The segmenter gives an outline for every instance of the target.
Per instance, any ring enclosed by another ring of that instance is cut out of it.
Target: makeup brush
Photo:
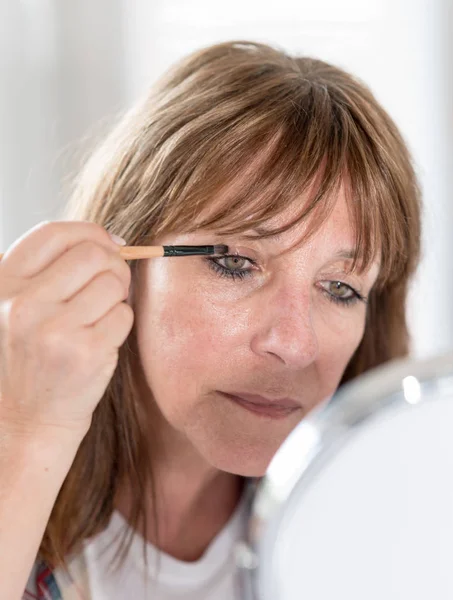
[[[119,253],[121,257],[127,260],[144,259],[156,257],[173,257],[197,255],[223,255],[228,253],[228,246],[224,245],[182,246],[177,245],[173,246],[119,246]],[[0,253],[0,261],[4,254]]]

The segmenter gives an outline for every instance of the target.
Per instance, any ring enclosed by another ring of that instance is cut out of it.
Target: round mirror
[[[293,431],[276,454],[265,476],[259,483],[252,501],[248,535],[237,551],[243,579],[244,597],[256,600],[330,600],[335,597],[350,600],[425,600],[429,598],[444,600],[453,598],[453,354],[426,361],[401,361],[389,364],[366,374],[345,386],[329,401],[316,408]]]

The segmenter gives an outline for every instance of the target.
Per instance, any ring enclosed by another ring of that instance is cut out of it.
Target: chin
[[[272,459],[279,448],[298,421],[258,419],[252,415],[235,410],[226,410],[221,413],[216,405],[208,405],[190,413],[190,418],[182,429],[186,437],[204,461],[216,469],[233,474],[246,477],[262,477],[266,472]]]
[[[240,476],[254,478],[259,478],[265,476],[270,461],[264,464],[259,460],[253,461],[244,463],[243,461],[223,461],[213,465],[216,468],[225,472]]]
[[[237,448],[223,449],[218,447],[205,455],[206,460],[216,469],[236,475],[246,477],[260,477],[264,476],[271,461],[277,449],[250,448],[238,450]]]
[[[236,465],[224,470],[232,474],[248,478],[260,478],[265,475],[267,470],[268,464],[264,466],[258,464],[256,465]]]

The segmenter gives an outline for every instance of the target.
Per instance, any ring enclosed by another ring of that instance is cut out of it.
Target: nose
[[[251,348],[258,355],[280,361],[292,369],[300,369],[305,368],[315,361],[319,352],[318,338],[313,323],[310,293],[306,289],[302,292],[291,289],[284,291],[280,289],[272,298],[267,298],[260,313],[259,326],[251,341]]]

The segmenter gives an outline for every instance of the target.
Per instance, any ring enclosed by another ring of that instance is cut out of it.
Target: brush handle
[[[124,246],[120,248],[120,256],[125,259],[130,260],[139,259],[143,259],[156,257],[160,257],[164,256],[164,250],[163,246]]]
[[[119,248],[119,252],[121,257],[128,260],[141,259],[151,258],[156,257],[160,257],[164,256],[164,250],[163,246],[123,246]],[[0,253],[0,261],[4,255],[3,253]]]

